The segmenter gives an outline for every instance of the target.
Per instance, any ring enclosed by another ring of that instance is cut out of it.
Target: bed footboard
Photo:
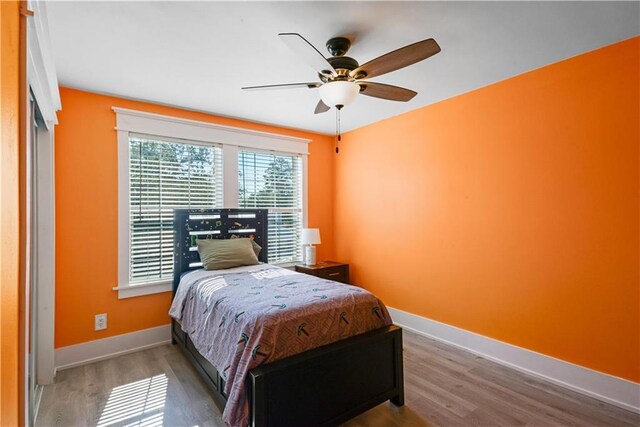
[[[251,403],[253,427],[314,425],[325,426],[337,425],[387,400],[398,406],[404,405],[402,346],[402,328],[392,325],[253,369],[248,377]]]

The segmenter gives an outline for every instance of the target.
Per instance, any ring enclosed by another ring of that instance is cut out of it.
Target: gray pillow
[[[255,265],[259,263],[250,240],[245,238],[238,239],[197,239],[197,245],[198,251],[205,270],[211,270],[224,269],[246,265]]]
[[[256,257],[259,257],[262,247],[255,242],[255,240],[251,239],[249,239],[251,242],[253,250],[255,253]]]
[[[255,253],[256,257],[259,257],[262,247],[256,243],[254,239],[252,238],[248,238],[251,242],[253,249]],[[235,235],[235,234],[231,236],[231,239],[237,239],[242,237]]]

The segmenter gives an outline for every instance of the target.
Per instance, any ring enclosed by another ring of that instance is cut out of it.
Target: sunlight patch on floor
[[[100,416],[97,427],[105,427],[120,424],[127,426],[143,426],[147,427],[163,425],[164,410],[168,383],[168,379],[164,373],[153,377],[116,387],[112,389],[105,407]]]

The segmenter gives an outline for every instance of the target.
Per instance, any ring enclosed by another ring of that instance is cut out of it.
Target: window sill
[[[173,291],[172,290],[172,281],[163,281],[159,282],[145,283],[122,285],[113,288],[114,291],[118,291],[118,299],[122,299],[153,294]]]

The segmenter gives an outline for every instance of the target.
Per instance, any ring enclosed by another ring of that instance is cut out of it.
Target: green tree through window
[[[280,155],[276,154],[241,150],[238,155],[239,189],[239,208],[269,208],[269,263],[295,262],[301,260],[301,251],[299,240],[302,223],[301,158],[294,155]]]
[[[222,186],[221,147],[207,146],[185,141],[169,140],[140,135],[131,135],[130,140],[130,164],[129,168],[130,200],[130,281],[135,282],[146,282],[170,279],[173,271],[173,209],[178,208],[222,208]]]

